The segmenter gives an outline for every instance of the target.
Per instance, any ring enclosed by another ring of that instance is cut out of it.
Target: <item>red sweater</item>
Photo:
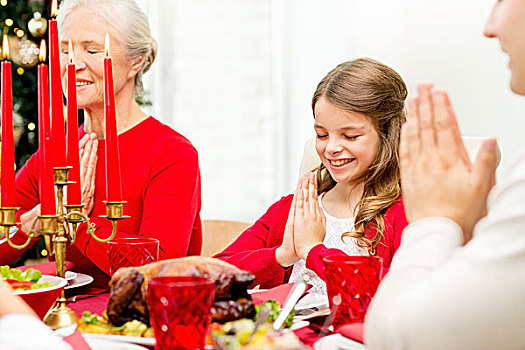
[[[246,230],[229,246],[215,257],[226,261],[255,274],[256,280],[253,285],[261,284],[261,288],[271,288],[287,282],[293,267],[283,268],[276,262],[275,251],[282,243],[285,226],[293,197],[293,195],[288,195],[272,205],[264,215],[252,226]],[[402,231],[407,224],[402,200],[398,198],[387,210],[384,216],[385,229],[383,233],[384,237],[378,246],[376,255],[383,258],[383,277],[388,270],[393,256],[400,244]],[[322,258],[331,255],[346,255],[342,250],[331,248],[327,248],[322,243],[312,248],[307,257],[306,267],[313,271],[321,278],[326,281]],[[367,238],[374,238],[375,230],[367,227],[365,234]]]
[[[190,142],[177,132],[153,118],[149,117],[131,129],[119,135],[121,171],[124,206],[124,214],[131,217],[118,221],[118,231],[115,237],[152,237],[160,240],[160,259],[200,254],[202,239],[200,213],[201,204],[200,175],[197,152]],[[81,223],[79,227],[75,244],[67,247],[67,259],[75,263],[75,271],[88,273],[92,275],[102,272],[109,274],[109,261],[107,251],[107,243],[100,243],[86,233],[86,223]],[[105,151],[105,140],[99,140],[95,182],[94,206],[89,218],[95,229],[98,237],[105,238],[111,234],[111,222],[98,216],[106,214],[106,207],[103,202],[106,198]],[[36,152],[16,175],[17,201],[22,213],[31,209],[40,202],[38,190],[39,164],[39,152]],[[20,255],[21,251],[13,249],[4,242],[0,246],[0,263],[10,263]],[[18,243],[27,237],[19,231],[14,238]],[[84,136],[83,127],[80,127],[80,136]]]

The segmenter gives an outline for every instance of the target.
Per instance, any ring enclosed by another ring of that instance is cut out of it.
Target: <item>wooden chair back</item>
[[[210,257],[220,252],[230,244],[247,228],[252,225],[250,223],[238,221],[222,220],[202,220],[202,230],[203,236],[202,251],[201,256]]]

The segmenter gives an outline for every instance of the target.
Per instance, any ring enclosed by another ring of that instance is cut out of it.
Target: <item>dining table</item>
[[[109,287],[103,288],[99,286],[93,286],[88,284],[77,288],[66,289],[65,294],[67,301],[67,306],[77,313],[80,318],[85,311],[87,311],[101,315],[106,310],[110,294]],[[313,348],[313,344],[323,337],[333,334],[333,331],[324,332],[321,336],[318,328],[311,328],[307,326],[306,327],[300,328],[294,331],[297,337],[309,348]],[[30,267],[40,270],[44,274],[54,274],[53,271],[55,265],[54,261],[30,266],[21,267],[19,268],[24,270]],[[79,348],[73,347],[77,350]]]
[[[68,303],[67,305],[80,316],[81,316],[84,311],[87,311],[101,315],[106,309],[110,294],[108,290],[108,292],[100,294],[94,295],[91,297],[85,297],[89,294],[80,294],[80,299]],[[312,346],[320,337],[318,333],[312,329],[308,327],[304,327],[294,331],[297,336],[304,344],[308,346]],[[83,292],[89,292],[89,288],[88,290]],[[73,298],[73,295],[68,297]]]

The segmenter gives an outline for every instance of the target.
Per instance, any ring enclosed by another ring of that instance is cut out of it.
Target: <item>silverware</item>
[[[253,337],[256,333],[259,327],[265,322],[269,315],[271,310],[271,308],[269,305],[265,305],[260,309],[259,314],[256,320],[253,331],[252,331],[247,340],[246,345],[250,344],[251,341]]]
[[[74,296],[66,299],[66,303],[68,303],[75,302],[77,298],[77,296]]]
[[[342,300],[341,296],[342,295],[338,294],[332,298],[332,304],[330,309],[330,313],[325,320],[321,329],[318,336],[322,336],[328,333],[330,327],[340,304],[341,304]]]
[[[309,279],[309,275],[302,275],[300,279],[296,282],[294,286],[290,292],[279,314],[273,324],[273,330],[279,330],[294,307],[297,302],[306,290]]]
[[[325,308],[321,309],[315,309],[310,312],[306,314],[300,314],[296,313],[294,317],[294,322],[297,321],[307,320],[318,317],[330,315],[331,311],[329,308]]]

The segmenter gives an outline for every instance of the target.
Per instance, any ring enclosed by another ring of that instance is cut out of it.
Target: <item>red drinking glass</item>
[[[154,330],[156,341],[156,350],[187,349],[204,349],[206,336],[210,320],[210,313],[215,293],[215,284],[213,280],[204,277],[192,276],[160,276],[151,278],[148,283],[147,299],[150,317],[150,322]]]
[[[159,240],[152,238],[118,238],[108,242],[108,251],[110,266],[110,274],[113,275],[120,267],[140,266],[158,261],[159,253]]]
[[[376,291],[381,279],[382,269],[382,258],[375,256],[331,256],[323,258],[327,282],[327,289],[330,305],[334,297],[339,294],[341,298],[341,302],[333,319],[332,326],[336,329],[341,325],[354,322],[362,322],[370,302]]]

